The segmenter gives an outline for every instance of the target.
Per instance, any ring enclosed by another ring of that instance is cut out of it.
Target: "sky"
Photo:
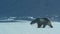
[[[60,0],[0,0],[0,16],[39,16],[44,15],[42,16],[47,15],[56,15],[54,14],[59,15],[60,13]]]

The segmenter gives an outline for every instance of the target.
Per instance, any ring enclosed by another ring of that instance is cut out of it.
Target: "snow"
[[[17,22],[11,23],[13,22],[7,23],[0,23],[0,34],[60,34],[60,23],[58,22],[52,22],[53,26],[53,28],[51,28],[48,26],[45,27],[47,28],[37,28],[37,25],[36,24],[32,25],[30,25],[30,21],[20,21],[22,22]]]

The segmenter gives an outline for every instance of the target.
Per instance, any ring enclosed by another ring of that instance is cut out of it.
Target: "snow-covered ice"
[[[51,28],[48,26],[45,27],[47,28],[37,28],[36,24],[32,25],[30,25],[30,21],[20,21],[22,22],[17,22],[11,23],[13,22],[7,23],[0,23],[0,34],[60,34],[60,23],[58,22],[52,22],[53,26],[53,28]]]

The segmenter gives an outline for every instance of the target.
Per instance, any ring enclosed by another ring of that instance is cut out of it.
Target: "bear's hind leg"
[[[43,24],[37,24],[38,28],[41,28],[41,25]]]
[[[47,27],[46,26],[46,24],[43,24],[43,28]]]

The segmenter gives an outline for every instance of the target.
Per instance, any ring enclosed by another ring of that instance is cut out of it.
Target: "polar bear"
[[[46,26],[47,25],[51,27],[52,29],[53,27],[50,20],[47,18],[36,18],[35,20],[31,21],[30,25],[31,23],[31,25],[35,23],[37,23],[37,27],[40,28],[41,28],[42,24],[44,29]]]

